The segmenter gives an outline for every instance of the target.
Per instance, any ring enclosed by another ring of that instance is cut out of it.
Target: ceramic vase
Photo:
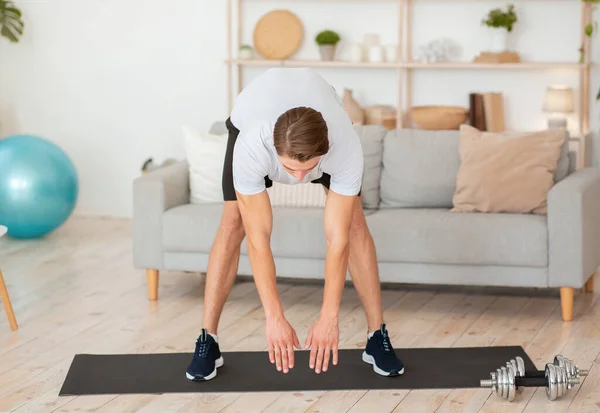
[[[363,42],[365,46],[368,50],[371,46],[375,46],[380,45],[380,37],[378,34],[374,33],[368,33],[364,35],[364,39]]]
[[[330,61],[334,60],[335,55],[336,47],[335,45],[320,45],[319,47],[320,57],[321,55],[321,60],[326,61]]]
[[[495,53],[499,53],[507,51],[508,31],[504,28],[489,28],[489,41],[490,39],[489,47],[489,51]]]
[[[344,91],[343,100],[342,98],[344,109],[349,116],[351,120],[354,125],[364,125],[364,120],[365,114],[363,109],[357,101],[353,97],[351,89],[345,88]]]
[[[369,62],[378,63],[378,62],[382,62],[384,59],[384,54],[383,49],[382,47],[378,45],[374,45],[369,48]]]
[[[356,63],[364,61],[364,46],[361,44],[355,44],[351,46],[351,61]]]

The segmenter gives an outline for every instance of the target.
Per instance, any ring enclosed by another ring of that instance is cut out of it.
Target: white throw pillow
[[[190,202],[193,204],[223,202],[222,181],[223,166],[227,143],[228,134],[217,135],[206,132],[199,133],[188,126],[182,126],[184,148],[189,168],[190,194]]]
[[[282,184],[277,182],[273,182],[273,186],[267,189],[272,207],[293,207],[316,208],[324,208],[326,199],[325,190],[321,184],[303,183],[294,185]]]

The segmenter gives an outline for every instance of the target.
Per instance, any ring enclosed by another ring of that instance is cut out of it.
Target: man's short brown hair
[[[297,161],[304,162],[327,153],[329,149],[328,130],[327,125],[320,112],[308,107],[297,107],[287,111],[280,116],[277,120],[274,127],[274,145],[279,156],[287,156]]]

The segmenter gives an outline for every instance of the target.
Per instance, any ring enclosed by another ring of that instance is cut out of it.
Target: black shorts
[[[226,121],[226,125],[228,130],[228,139],[224,163],[222,179],[222,188],[224,199],[224,201],[236,201],[237,199],[234,187],[233,180],[232,162],[235,143],[239,134],[239,130],[234,126],[229,117]],[[331,177],[328,173],[324,173],[321,177],[315,180],[311,181],[311,183],[320,184],[329,190]],[[266,188],[270,188],[274,182],[266,175],[264,178]]]

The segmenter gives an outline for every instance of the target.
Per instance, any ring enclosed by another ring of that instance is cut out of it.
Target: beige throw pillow
[[[484,132],[465,124],[460,126],[460,152],[461,164],[457,175],[455,192],[453,198],[453,212],[498,212],[547,214],[547,194],[554,183],[554,176],[566,132],[561,129],[551,129],[538,132],[508,135],[499,133]]]

